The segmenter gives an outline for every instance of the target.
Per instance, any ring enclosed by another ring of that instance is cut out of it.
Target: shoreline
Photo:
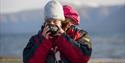
[[[125,59],[119,59],[105,58],[93,58],[91,59],[90,59],[88,63],[125,63]],[[0,63],[23,63],[21,58],[11,57],[3,57],[5,58],[1,57],[0,58]]]
[[[114,59],[110,58],[96,58],[94,59],[90,59],[88,63],[125,63],[125,59],[116,59],[112,58]]]

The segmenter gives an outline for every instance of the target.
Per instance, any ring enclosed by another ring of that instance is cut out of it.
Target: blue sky
[[[0,13],[8,13],[17,12],[21,11],[26,10],[38,9],[43,8],[46,3],[47,2],[50,0],[0,0]],[[121,5],[125,5],[125,0],[59,0],[62,4],[66,4],[66,3],[76,6],[87,6],[92,7],[107,6]]]

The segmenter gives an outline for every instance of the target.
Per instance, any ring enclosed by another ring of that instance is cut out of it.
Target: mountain
[[[92,58],[124,58],[125,52],[124,48],[125,48],[125,28],[125,6],[113,6],[111,7],[103,7],[95,8],[85,7],[81,7],[77,8],[77,9],[79,13],[81,18],[80,27],[88,31],[89,34],[92,40],[93,49]],[[43,17],[43,10],[37,9],[35,10],[23,11],[16,13],[4,14],[0,14],[0,56],[17,56],[22,57],[22,52],[27,43],[32,35],[38,32],[39,29],[40,31],[41,26],[43,23],[44,22]]]
[[[121,8],[116,10],[118,11],[116,11],[109,15],[105,18],[102,20],[103,21],[97,24],[99,25],[93,26],[99,30],[96,30],[97,33],[98,31],[101,32],[105,33],[103,32],[109,33],[107,32],[112,33],[124,33],[125,31],[125,7]]]
[[[104,7],[104,9],[102,8],[92,8],[86,11],[88,12],[86,12],[88,16],[88,18],[87,18],[83,16],[82,17],[82,12],[83,12],[81,8],[79,12],[80,13],[81,19],[80,26],[84,28],[89,31],[89,32],[93,34],[98,34],[96,33],[101,34],[112,34],[110,35],[114,34],[119,33],[125,34],[125,27],[124,29],[125,25],[125,6],[116,6],[112,7]],[[84,8],[83,9],[84,11]],[[103,14],[104,13],[106,14]]]
[[[42,16],[43,17],[42,11],[41,13],[41,10],[32,10],[30,11],[24,11],[17,13],[8,14],[4,14],[0,15],[1,19],[0,20],[0,32],[3,33],[28,33],[37,32],[40,28],[42,24],[43,20]]]
[[[125,26],[125,17],[124,19],[125,13],[125,6],[114,6],[112,7],[105,7],[93,8],[85,7],[81,7],[77,9],[79,13],[81,18],[80,27],[84,28],[84,29],[88,30],[88,32],[96,33],[100,33],[105,32],[105,33],[112,32],[116,33],[117,32],[125,32],[124,28]],[[5,14],[1,14],[0,17],[0,32],[3,33],[22,33],[37,32],[40,28],[44,20],[43,19],[43,15],[42,10],[31,10],[29,11],[24,11],[16,13]]]

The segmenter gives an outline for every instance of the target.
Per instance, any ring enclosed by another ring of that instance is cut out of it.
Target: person
[[[88,32],[82,29],[78,26],[80,23],[80,17],[78,13],[72,6],[68,5],[63,5],[64,14],[65,18],[65,21],[62,22],[62,27],[65,32],[66,30],[66,34],[70,36],[73,40],[80,44],[81,47],[79,48],[81,49],[83,54],[86,56],[87,56],[87,58],[86,62],[82,62],[84,63],[88,62],[89,58],[90,59],[92,51],[92,45],[89,35],[88,37]],[[80,46],[75,46],[78,47]]]
[[[80,41],[78,42],[74,40],[63,30],[62,25],[61,23],[66,20],[65,19],[65,18],[62,6],[60,3],[54,0],[53,0],[51,1],[50,1],[45,5],[44,10],[45,21],[43,26],[42,26],[40,31],[35,35],[31,37],[28,43],[24,49],[23,52],[23,62],[26,63],[85,63],[87,62],[89,57],[82,53],[82,50],[85,51],[86,47],[83,46],[85,45],[80,44]]]

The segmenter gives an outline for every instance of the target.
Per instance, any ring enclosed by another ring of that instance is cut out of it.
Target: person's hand
[[[47,38],[45,39],[53,38],[50,36],[48,36],[52,33],[47,31],[49,31],[49,30],[48,26],[45,26],[42,33],[43,37]]]
[[[58,27],[59,29],[57,33],[55,34],[59,36],[62,34],[66,32],[59,26]]]

